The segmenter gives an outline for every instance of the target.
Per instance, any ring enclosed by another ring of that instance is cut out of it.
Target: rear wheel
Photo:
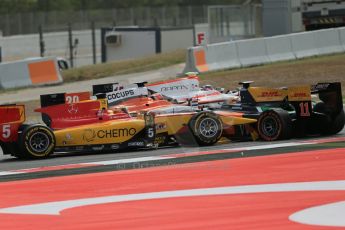
[[[205,146],[212,145],[219,141],[222,135],[223,127],[222,123],[218,116],[216,114],[209,112],[202,112],[192,117],[192,118],[189,125],[191,130],[199,145]]]
[[[266,141],[273,141],[281,139],[286,139],[290,137],[291,135],[292,127],[292,123],[290,118],[288,112],[285,111],[280,109],[275,109],[277,110],[271,110],[263,112],[259,117],[258,121],[257,126],[258,133],[261,138]]]
[[[27,158],[45,158],[52,154],[54,150],[55,146],[55,137],[52,131],[48,127],[38,124],[37,125],[27,126],[22,132],[19,139],[21,150],[22,157]]]

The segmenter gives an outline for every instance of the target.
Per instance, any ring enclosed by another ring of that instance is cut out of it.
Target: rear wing
[[[196,76],[189,76],[191,77],[186,77],[172,80],[164,81],[151,84],[148,84],[147,87],[149,90],[153,92],[162,94],[164,96],[175,99],[182,98],[190,98],[190,93],[196,91],[200,89],[199,84],[199,78]]]
[[[14,104],[10,105],[0,105],[0,146],[2,142],[3,143],[10,142],[15,142],[18,138],[18,130],[21,125],[25,122],[25,109],[24,105],[17,105]]]
[[[311,93],[313,94],[317,94],[319,95],[319,99],[324,102],[327,106],[329,108],[333,111],[334,111],[334,114],[337,114],[343,110],[343,99],[342,94],[341,83],[339,82],[334,82],[330,83],[317,83],[316,85],[312,85],[311,88]]]
[[[90,100],[91,95],[90,92],[88,92],[84,91],[86,92],[68,93],[60,93],[41,95],[40,98],[41,105],[42,109],[44,107],[55,105],[63,104],[67,103],[66,104],[76,103],[87,100]]]
[[[0,105],[0,124],[20,123],[23,123],[25,120],[25,109],[24,105],[19,105],[11,104],[9,105]]]
[[[146,86],[144,85],[148,82],[141,82],[139,83],[135,83],[128,85],[124,86],[117,83],[104,84],[98,85],[93,85],[93,95],[98,97],[96,98],[99,98],[106,99],[109,106],[114,106],[126,100],[143,96],[149,96],[149,92]]]
[[[77,120],[95,118],[98,111],[103,109],[107,109],[107,104],[105,100],[85,100],[90,98],[90,93],[86,92],[82,93],[74,93],[70,94],[62,93],[55,94],[41,95],[41,108],[35,109],[35,112],[40,112],[42,117],[42,121],[49,127],[54,128],[66,128],[56,124],[61,123],[61,120]]]

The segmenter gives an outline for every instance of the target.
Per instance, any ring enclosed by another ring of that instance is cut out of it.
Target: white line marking
[[[289,220],[297,222],[303,224],[323,226],[345,227],[345,201],[338,202],[309,208],[290,215]]]
[[[112,160],[106,161],[92,162],[82,163],[79,165],[87,165],[91,164],[92,165],[96,164],[103,165],[114,165],[118,164],[133,163],[140,162],[153,161],[169,159],[171,159],[174,157],[142,157],[140,158],[134,158],[126,159]]]
[[[256,193],[275,192],[286,192],[309,191],[327,191],[331,190],[336,191],[341,191],[345,190],[345,180],[340,180],[338,181],[328,181],[306,182],[271,184],[256,185],[234,186],[184,190],[179,190],[145,193],[122,195],[106,196],[102,197],[79,199],[62,201],[43,203],[28,205],[11,207],[0,209],[0,213],[9,214],[25,214],[48,215],[59,215],[61,211],[72,208],[80,207],[84,206],[102,204],[135,201],[172,198],[202,196],[217,195],[240,194]]]
[[[247,151],[254,150],[271,149],[275,148],[290,147],[305,145],[316,144],[318,143],[306,142],[303,143],[299,142],[290,142],[288,143],[282,143],[274,144],[262,145],[246,147],[238,148],[233,148],[225,149],[223,150],[240,151]]]
[[[13,175],[17,174],[21,174],[25,172],[8,171],[2,171],[1,173],[0,171],[0,176]]]

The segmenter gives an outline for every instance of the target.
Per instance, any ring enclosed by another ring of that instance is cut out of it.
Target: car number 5
[[[149,128],[148,131],[148,136],[149,138],[153,138],[154,136],[154,132],[153,128]]]
[[[10,137],[11,133],[10,125],[9,124],[5,124],[4,126],[3,124],[2,133],[2,137],[6,139]]]

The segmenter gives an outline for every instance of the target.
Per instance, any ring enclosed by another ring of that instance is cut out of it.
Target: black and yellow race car
[[[311,85],[278,88],[258,87],[251,87],[252,81],[241,82],[242,88],[239,89],[240,101],[236,103],[226,103],[222,105],[221,110],[241,113],[244,118],[256,119],[257,123],[253,124],[259,135],[264,140],[271,141],[279,139],[286,139],[295,136],[299,137],[311,134],[331,135],[339,132],[343,129],[345,122],[341,85],[339,82],[327,83],[320,83],[310,86]]]

